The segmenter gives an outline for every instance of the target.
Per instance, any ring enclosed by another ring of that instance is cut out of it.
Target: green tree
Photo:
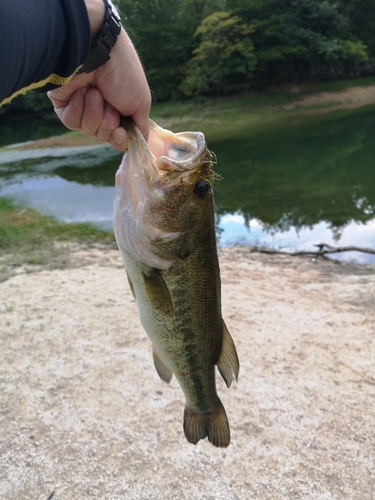
[[[371,60],[375,63],[375,5],[373,0],[341,0],[339,3],[340,9],[348,19],[348,35],[362,41],[367,47],[368,54]]]
[[[179,85],[184,75],[183,71],[185,65],[190,58],[194,47],[193,36],[202,19],[207,1],[199,0],[120,0],[118,4],[121,12],[124,25],[134,43],[143,65],[151,88],[154,100],[174,99],[182,96]]]
[[[260,86],[277,81],[294,80],[300,80],[308,78],[335,78],[358,69],[367,58],[366,47],[362,41],[351,36],[348,21],[343,12],[340,12],[338,5],[325,0],[228,0],[234,13],[253,25],[254,29],[252,37],[258,62],[255,76]]]
[[[252,26],[244,22],[238,17],[229,12],[216,12],[205,18],[196,32],[196,36],[200,41],[198,48],[194,50],[193,57],[188,64],[185,78],[181,85],[184,94],[188,96],[200,93],[225,93],[242,88],[251,80],[256,63],[256,58],[254,54],[254,47],[250,35],[253,30]]]

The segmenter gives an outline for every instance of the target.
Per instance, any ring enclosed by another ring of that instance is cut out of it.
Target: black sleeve
[[[0,50],[0,103],[8,102],[14,96],[27,90],[42,87],[49,83],[60,85],[64,83],[85,60],[89,53],[91,41],[91,33],[89,20],[84,0],[0,0],[0,31],[1,35]]]

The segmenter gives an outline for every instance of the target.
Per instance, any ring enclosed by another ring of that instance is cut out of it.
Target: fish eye
[[[204,198],[208,192],[210,188],[210,186],[208,182],[203,180],[199,180],[195,185],[194,190],[194,194],[199,198]]]

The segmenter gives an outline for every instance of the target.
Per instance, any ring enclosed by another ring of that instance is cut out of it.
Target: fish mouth
[[[184,179],[200,171],[207,155],[206,143],[204,135],[200,132],[189,132],[173,133],[158,126],[157,124],[150,120],[150,136],[148,142],[148,148],[154,159],[152,163],[154,167],[154,177],[159,179],[162,177],[165,183],[174,183],[174,181]]]
[[[151,120],[149,120],[150,130],[149,138],[147,142],[137,128],[133,125],[128,131],[129,136],[132,143],[129,147],[128,154],[133,155],[132,163],[140,165],[142,174],[150,185],[159,182],[166,186],[173,187],[178,181],[185,180],[190,176],[196,178],[199,173],[206,169],[208,174],[210,168],[207,169],[207,160],[211,158],[206,147],[205,136],[200,132],[186,132],[174,133],[161,127]]]

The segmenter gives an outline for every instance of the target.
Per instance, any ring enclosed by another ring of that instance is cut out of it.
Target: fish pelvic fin
[[[153,355],[154,365],[156,370],[158,374],[161,379],[162,380],[167,383],[170,383],[171,379],[172,379],[173,373],[161,360],[154,348],[153,350]]]
[[[134,287],[131,279],[127,271],[126,270],[126,274],[127,276],[128,282],[133,298],[136,299],[136,297]]]
[[[214,411],[207,413],[196,412],[185,406],[184,415],[184,422],[183,426],[186,439],[193,444],[197,444],[199,440],[206,438],[216,447],[227,447],[230,443],[230,429],[225,410],[220,400],[219,401],[219,407]]]
[[[174,308],[170,294],[168,289],[159,270],[155,268],[151,268],[147,273],[143,272],[143,278],[148,298],[153,307],[161,314],[165,316],[170,317],[174,315]]]
[[[222,327],[222,348],[218,360],[216,364],[220,373],[224,380],[228,388],[229,388],[233,380],[238,380],[239,366],[239,361],[235,345],[231,336],[223,320]]]

